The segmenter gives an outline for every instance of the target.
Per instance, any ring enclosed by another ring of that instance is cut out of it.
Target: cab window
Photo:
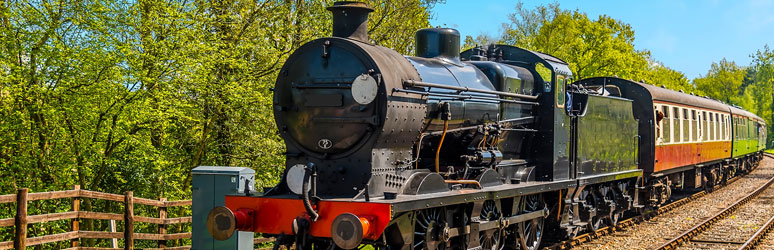
[[[541,63],[536,63],[535,66],[535,70],[541,78],[543,80],[544,88],[544,92],[549,92],[551,91],[552,75],[552,71],[544,65]]]
[[[556,91],[556,103],[557,107],[564,107],[565,101],[565,85],[564,87],[565,81],[564,76],[558,76],[557,78]]]

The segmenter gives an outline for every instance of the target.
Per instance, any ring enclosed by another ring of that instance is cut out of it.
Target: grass
[[[769,153],[774,154],[774,149],[768,149],[764,151],[767,153]]]

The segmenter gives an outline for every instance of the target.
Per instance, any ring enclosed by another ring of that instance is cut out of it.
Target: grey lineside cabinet
[[[255,171],[249,168],[237,167],[199,166],[192,170],[192,193],[193,199],[192,210],[192,250],[229,249],[237,249],[242,250],[253,249],[253,242],[254,234],[251,232],[237,232],[229,239],[225,241],[216,241],[208,232],[206,226],[206,217],[212,208],[225,205],[225,194],[244,193],[245,185],[248,185],[249,190],[254,190],[254,177]]]

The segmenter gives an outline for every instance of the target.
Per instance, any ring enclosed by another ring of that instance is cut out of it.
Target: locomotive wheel
[[[733,177],[737,176],[738,173],[741,172],[740,167],[733,167],[735,168],[730,168],[729,171],[727,179],[729,179]]]
[[[612,202],[614,206],[608,217],[606,221],[609,226],[615,226],[623,215],[623,211],[618,208],[618,201],[621,200],[622,195],[617,188],[610,187],[605,196],[605,200]]]
[[[599,210],[605,212],[600,216],[603,220],[604,224],[608,226],[612,226],[616,224],[618,220],[616,216],[616,201],[618,198],[612,186],[603,186],[599,188],[600,196],[603,197],[602,202],[599,206]]]
[[[579,235],[584,229],[583,227],[574,226],[572,227],[567,229],[566,234],[566,238],[569,239],[573,239]],[[578,215],[575,214],[575,210],[571,208],[566,211],[567,215],[568,213],[569,218],[576,218]]]
[[[725,166],[725,167],[721,169],[720,174],[721,175],[720,180],[720,185],[726,185],[728,180],[730,179],[729,176],[729,175],[731,172],[732,167],[730,166]]]
[[[714,189],[715,184],[714,177],[712,173],[708,173],[703,176],[704,185],[703,186],[705,192],[707,193],[711,193]]]
[[[600,214],[600,207],[605,204],[602,198],[595,188],[583,191],[588,193],[585,197],[585,202],[586,206],[590,206],[590,208],[596,211],[595,215],[586,217],[586,221],[588,224],[588,229],[592,232],[597,230],[603,226],[604,222],[604,215]]]
[[[446,244],[441,240],[440,233],[444,226],[444,214],[442,208],[435,208],[431,209],[425,209],[417,213],[414,235],[414,250],[442,250],[445,248]]]
[[[541,217],[527,221],[518,223],[518,228],[522,249],[527,250],[536,250],[540,245],[543,235],[543,233],[545,218]],[[521,203],[521,210],[523,213],[527,213],[546,209],[546,204],[542,195],[540,194],[536,194],[523,197]]]
[[[503,244],[501,244],[501,239],[503,238],[502,231],[498,228],[488,230],[479,232],[479,243],[483,250],[498,250],[503,248]],[[483,204],[480,217],[482,220],[491,221],[495,221],[501,218],[501,214],[494,201],[492,200],[488,200]]]

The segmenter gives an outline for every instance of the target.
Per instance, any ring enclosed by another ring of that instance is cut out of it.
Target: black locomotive
[[[350,250],[366,243],[378,248],[423,249],[501,249],[537,249],[546,233],[558,238],[616,223],[623,213],[647,205],[653,205],[651,177],[638,168],[648,142],[642,142],[643,119],[655,119],[634,114],[633,99],[609,93],[612,85],[575,84],[566,62],[550,55],[505,45],[488,45],[459,53],[460,35],[455,29],[437,28],[419,30],[416,34],[416,56],[404,56],[390,49],[369,43],[367,32],[368,6],[357,2],[338,2],[328,8],[333,14],[333,37],[321,38],[305,44],[291,55],[281,70],[274,91],[274,114],[280,132],[287,145],[286,171],[279,185],[259,194],[226,196],[226,206],[214,209],[208,217],[226,217],[234,227],[207,226],[211,233],[221,240],[230,237],[234,230],[251,231],[277,236],[277,245],[295,245],[300,249],[331,246]]]

